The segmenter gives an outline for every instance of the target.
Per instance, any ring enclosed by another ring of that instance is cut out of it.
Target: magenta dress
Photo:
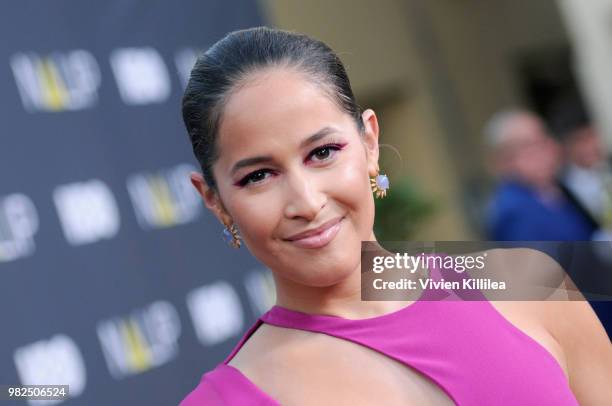
[[[459,406],[478,406],[487,405],[506,406],[579,405],[560,366],[545,348],[512,324],[487,301],[437,301],[419,300],[395,312],[376,317],[358,320],[351,320],[333,316],[307,314],[276,306],[260,317],[242,338],[228,357],[213,370],[204,374],[198,386],[181,402],[180,406],[223,405],[280,405],[277,401],[260,389],[237,369],[227,364],[262,323],[283,327],[322,333],[365,346],[388,356],[419,372],[436,384]]]

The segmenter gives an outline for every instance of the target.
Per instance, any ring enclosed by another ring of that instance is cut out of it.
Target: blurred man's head
[[[523,183],[537,187],[547,187],[553,184],[561,163],[560,149],[555,140],[551,137],[542,120],[531,112],[516,109],[498,112],[490,119],[485,128],[485,133],[488,145],[492,152],[492,166],[496,174],[501,177],[515,179]]]
[[[570,99],[562,102],[557,105],[554,111],[553,118],[553,125],[554,131],[561,137],[567,162],[587,169],[594,168],[605,161],[605,148],[587,112],[579,101],[574,99]]]
[[[578,166],[586,168],[592,168],[596,167],[603,162],[605,158],[604,147],[594,127],[591,125],[573,131],[571,135],[564,137],[564,145],[568,162],[572,163]]]

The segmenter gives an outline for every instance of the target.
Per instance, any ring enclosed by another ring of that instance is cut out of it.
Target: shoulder
[[[316,374],[325,363],[326,335],[297,329],[292,329],[264,324],[242,349],[228,364],[233,367],[243,375],[260,392],[273,399],[282,400],[281,404],[297,402],[306,382],[312,387],[318,386],[321,374]]]
[[[530,335],[551,352],[565,368],[572,390],[581,404],[605,404],[604,399],[612,398],[612,388],[609,384],[612,380],[612,344],[599,320],[590,305],[579,292],[571,279],[552,257],[535,249],[519,248],[491,250],[494,254],[488,257],[508,265],[503,267],[507,273],[526,270],[536,271],[536,279],[545,276],[549,273],[554,274],[556,278],[562,278],[561,288],[556,291],[554,296],[542,300],[507,302],[496,302],[495,306],[511,321]]]
[[[545,302],[541,303],[546,324],[561,345],[565,354],[569,368],[569,376],[571,387],[581,404],[605,404],[606,400],[612,399],[612,388],[610,384],[612,380],[612,345],[601,323],[588,302],[584,300]]]
[[[288,383],[278,377],[295,375],[295,365],[304,366],[308,360],[307,349],[311,347],[308,337],[315,336],[308,332],[278,327],[263,323],[250,331],[242,338],[248,338],[244,343],[240,343],[226,360],[210,371],[203,375],[197,387],[185,397],[179,406],[214,405],[241,405],[245,404],[270,405],[278,404],[271,395],[286,388],[282,388],[282,382]]]
[[[506,217],[517,212],[524,213],[526,207],[532,207],[537,200],[532,192],[527,188],[521,185],[514,183],[502,183],[497,187],[488,204],[487,211],[487,215],[496,219],[500,217]]]
[[[589,405],[595,405],[606,404],[612,397],[612,388],[610,384],[612,380],[612,344],[599,320],[588,302],[584,300],[573,299],[568,300],[521,302],[513,308],[519,308],[522,317],[534,320],[553,337],[562,353],[570,386],[580,404]]]
[[[240,372],[235,368],[221,363],[213,370],[204,374],[198,386],[181,402],[179,406],[241,406],[245,404],[260,405],[278,405],[264,392],[263,392]]]
[[[544,244],[538,249],[526,247],[498,248],[486,250],[486,271],[488,275],[504,280],[509,287],[507,300],[515,300],[520,298],[535,300],[542,300],[556,298],[553,294],[565,293],[564,279],[568,276],[558,261],[542,250],[551,250],[550,245]],[[536,292],[536,288],[540,288],[540,292]],[[565,295],[562,299],[568,299]]]
[[[511,181],[503,181],[496,187],[494,195],[496,200],[501,203],[513,203],[518,201],[527,200],[533,197],[533,193],[531,189],[517,182]]]
[[[512,301],[529,301],[534,308],[539,306],[546,310],[544,317],[551,316],[547,313],[554,309],[558,309],[573,301],[584,302],[584,298],[561,264],[566,262],[564,258],[567,246],[555,243],[541,242],[526,242],[537,248],[518,247],[514,248],[499,248],[487,250],[486,267],[485,271],[489,275],[506,282],[507,290],[494,298]]]
[[[256,345],[265,330],[265,324],[255,323],[240,340],[225,361],[220,363],[213,369],[203,374],[199,383],[195,389],[186,396],[179,406],[199,406],[203,405],[224,406],[242,405],[246,403],[253,404],[257,401],[262,400],[265,396],[242,371],[242,367],[238,370],[238,366],[249,360],[253,354],[261,350],[260,346]],[[260,404],[268,404],[263,400]],[[228,358],[232,360],[227,363]]]
[[[308,361],[308,354],[314,353],[309,349],[313,349],[320,336],[311,332],[295,329],[289,329],[264,323],[228,364],[243,372],[247,376],[255,381],[263,379],[271,374],[277,374],[281,371],[294,369],[296,365]]]

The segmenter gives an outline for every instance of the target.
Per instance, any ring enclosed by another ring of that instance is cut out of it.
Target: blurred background
[[[381,124],[381,168],[392,181],[388,198],[377,202],[376,234],[379,240],[609,240],[612,223],[612,184],[608,160],[612,149],[612,50],[612,0],[553,0],[531,1],[322,0],[128,1],[83,2],[64,0],[52,2],[28,1],[4,4],[0,13],[0,117],[3,123],[0,141],[0,318],[0,384],[70,384],[71,398],[61,402],[33,402],[29,404],[104,405],[135,404],[174,405],[196,385],[202,373],[222,361],[253,321],[274,302],[274,287],[268,271],[243,249],[235,251],[225,245],[220,225],[204,208],[188,180],[189,171],[198,170],[180,114],[180,98],[196,56],[231,30],[266,25],[306,33],[329,44],[344,61],[360,106],[376,110]]]

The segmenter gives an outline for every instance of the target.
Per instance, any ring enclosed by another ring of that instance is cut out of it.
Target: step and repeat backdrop
[[[273,286],[269,272],[243,249],[235,250],[224,244],[221,224],[206,210],[188,180],[189,171],[199,170],[181,120],[180,99],[196,55],[230,31],[265,23],[255,0],[112,1],[88,2],[63,0],[6,2],[0,6],[0,210],[0,385],[69,384],[70,397],[62,401],[29,401],[33,404],[100,405],[176,405],[199,381],[201,374],[221,361],[260,314],[273,303]]]

